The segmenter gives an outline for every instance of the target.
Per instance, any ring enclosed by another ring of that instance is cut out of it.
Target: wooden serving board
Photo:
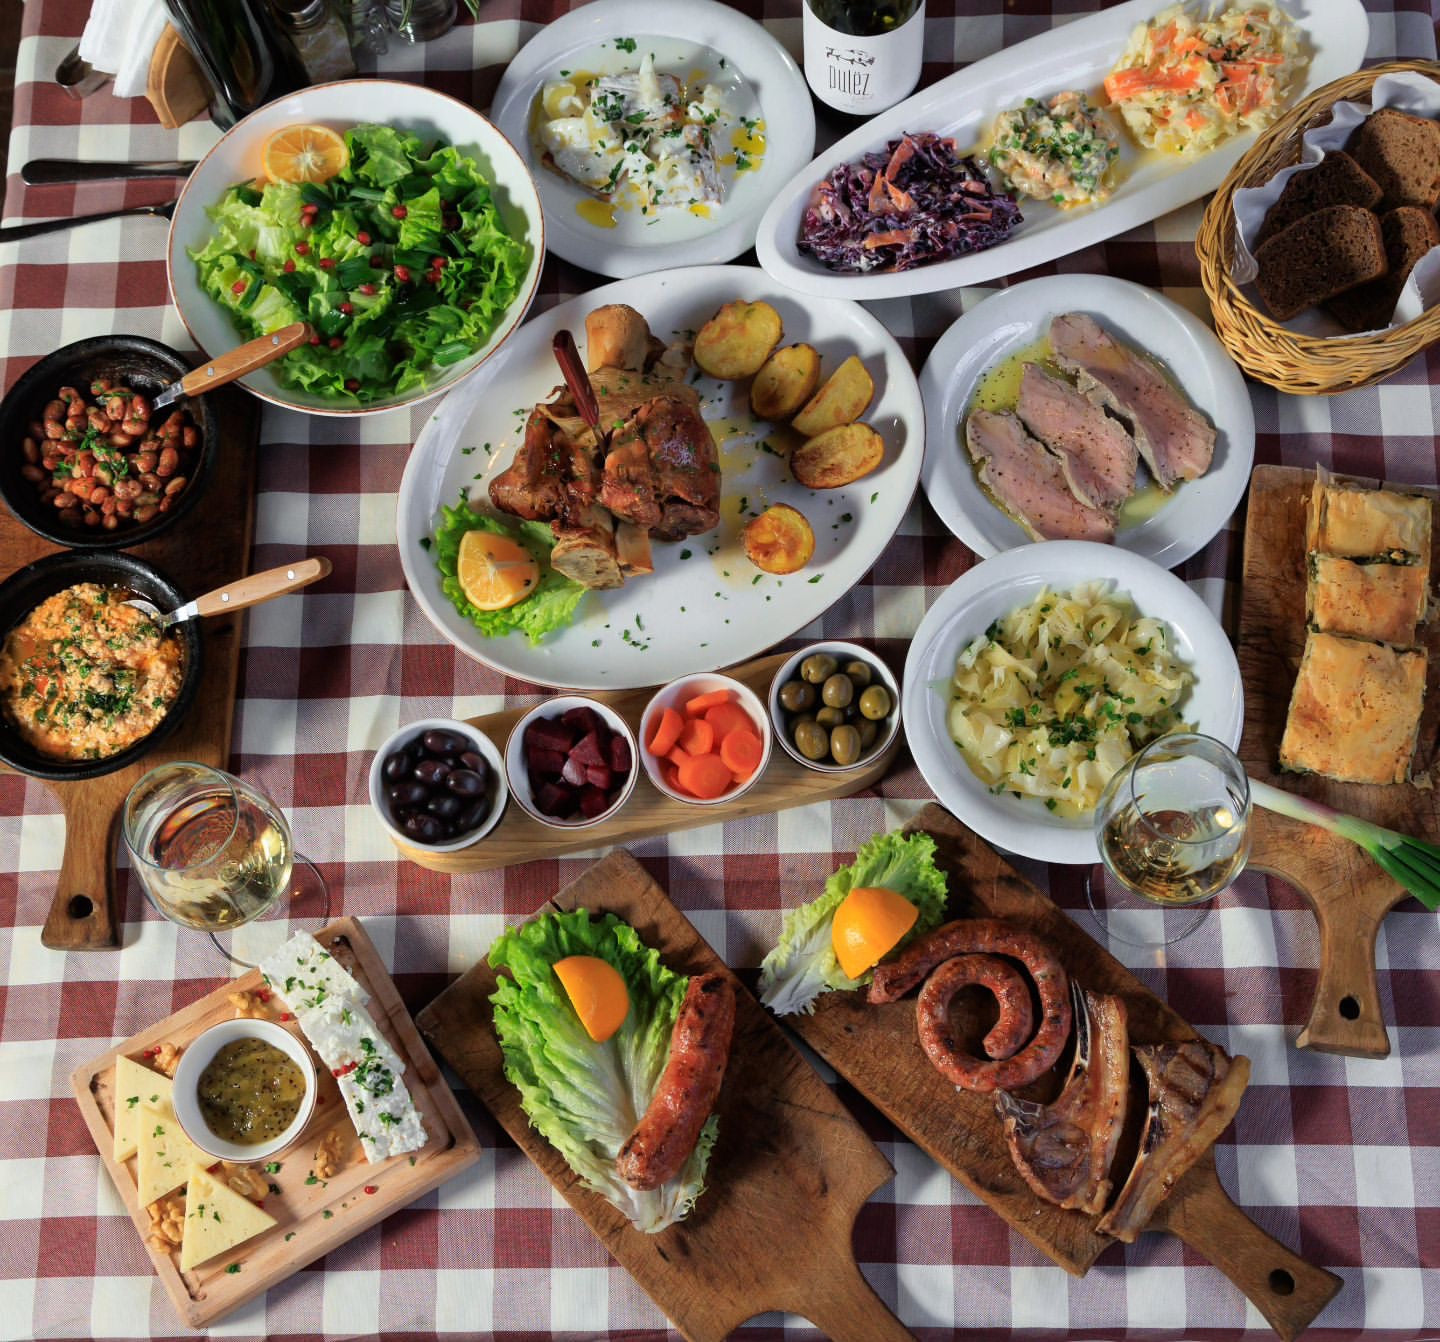
[[[204,619],[202,675],[195,698],[179,727],[135,764],[96,779],[44,783],[57,796],[66,817],[65,845],[57,887],[41,936],[44,946],[59,950],[104,950],[120,944],[120,912],[115,863],[120,808],[131,787],[147,770],[167,760],[188,760],[224,768],[228,761],[241,641],[242,613]],[[130,551],[158,568],[190,596],[245,576],[250,560],[255,494],[255,460],[259,420],[256,400],[236,390],[224,389],[207,394],[220,437],[209,483],[191,510],[170,529]],[[36,535],[0,506],[0,577],[63,548]]]
[[[952,1175],[1059,1265],[1079,1277],[1114,1240],[1095,1231],[1096,1216],[1060,1209],[1034,1195],[1011,1162],[991,1096],[954,1089],[927,1060],[918,1042],[913,998],[877,1008],[857,992],[831,992],[819,998],[814,1014],[786,1017],[799,1036]],[[1055,948],[1067,972],[1087,987],[1123,998],[1133,1042],[1150,1043],[1194,1037],[1190,1027],[992,849],[947,812],[932,803],[905,829],[929,833],[938,844],[937,862],[948,878],[950,917],[998,917],[1040,935]],[[1244,1292],[1286,1342],[1306,1328],[1342,1284],[1338,1276],[1310,1265],[1266,1234],[1235,1205],[1220,1186],[1212,1149],[1183,1176],[1148,1228],[1169,1230],[1213,1263]],[[1116,1163],[1128,1169],[1123,1149]]]
[[[1306,516],[1314,472],[1298,468],[1261,465],[1252,473],[1246,529],[1238,654],[1245,692],[1245,729],[1239,753],[1251,777],[1383,826],[1433,841],[1440,837],[1440,791],[1405,784],[1384,786],[1352,784],[1280,771],[1277,755],[1306,635]],[[1375,950],[1379,925],[1390,909],[1409,896],[1360,847],[1314,827],[1258,809],[1253,812],[1254,846],[1250,866],[1283,877],[1303,894],[1316,914],[1320,935],[1319,975],[1309,1019],[1296,1042],[1299,1047],[1368,1058],[1384,1057],[1390,1052],[1376,981]],[[1433,771],[1440,737],[1440,694],[1434,691],[1434,669],[1440,662],[1440,624],[1432,621],[1420,629],[1420,644],[1428,650],[1431,674],[1413,770],[1417,777]],[[1438,559],[1432,557],[1431,587],[1436,583]],[[1440,536],[1440,517],[1433,518],[1435,533]]]
[[[672,800],[652,785],[638,758],[633,766],[641,772],[634,793],[616,815],[596,826],[570,831],[549,827],[529,816],[513,799],[498,826],[471,848],[440,854],[395,841],[402,854],[419,865],[450,874],[484,871],[539,859],[633,842],[648,837],[852,795],[883,778],[897,754],[903,733],[897,731],[891,744],[853,772],[840,774],[818,772],[799,765],[775,742],[763,775],[741,798],[712,805],[693,805]],[[775,672],[790,654],[773,654],[725,670],[725,674],[753,689],[764,704]],[[635,734],[638,748],[641,717],[655,690],[597,692],[590,696],[619,712]],[[490,737],[503,755],[511,730],[530,705],[468,720]]]
[[[871,1194],[894,1174],[891,1167],[824,1082],[640,865],[628,853],[616,850],[549,901],[555,908],[613,912],[633,926],[646,944],[659,948],[668,966],[679,973],[723,972],[733,980],[737,997],[737,1016],[730,1060],[718,1106],[720,1130],[707,1175],[707,1189],[687,1219],[653,1236],[637,1231],[610,1203],[585,1188],[558,1152],[529,1125],[516,1090],[505,1077],[489,1002],[496,976],[482,960],[417,1015],[419,1027],[525,1152],[690,1342],[717,1342],[758,1312],[783,1310],[804,1316],[838,1342],[902,1342],[912,1336],[878,1298],[857,1268],[851,1242],[854,1218]]]
[[[369,994],[368,1010],[381,1032],[406,1063],[403,1079],[431,1137],[425,1148],[373,1164],[367,1161],[332,1076],[316,1059],[320,1087],[316,1113],[294,1146],[274,1158],[282,1168],[266,1175],[273,1189],[262,1205],[279,1223],[257,1237],[183,1274],[179,1270],[179,1252],[160,1252],[148,1240],[151,1222],[137,1198],[134,1159],[118,1165],[112,1158],[114,1061],[121,1053],[142,1062],[145,1049],[168,1041],[182,1047],[210,1026],[237,1016],[230,995],[263,986],[259,970],[252,970],[75,1070],[72,1087],[102,1160],[183,1323],[197,1329],[207,1327],[434,1188],[479,1159],[479,1143],[419,1035],[370,938],[356,919],[340,918],[321,931],[316,938]],[[314,1176],[316,1147],[335,1129],[342,1134],[340,1170],[325,1180]],[[272,1019],[280,1019],[283,1005],[274,996],[268,1005]],[[303,1040],[295,1024],[285,1026]]]

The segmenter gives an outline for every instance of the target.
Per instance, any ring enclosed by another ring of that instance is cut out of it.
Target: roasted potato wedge
[[[695,341],[693,355],[696,363],[706,375],[725,380],[737,380],[754,376],[761,368],[780,341],[784,330],[780,316],[769,303],[738,300],[725,304],[700,330]]]
[[[819,383],[821,364],[817,351],[808,344],[796,344],[778,350],[770,356],[755,376],[750,389],[750,406],[756,416],[771,421],[782,421],[792,416],[810,399]]]
[[[811,489],[826,489],[844,486],[873,471],[881,462],[884,452],[883,440],[878,432],[862,422],[837,426],[809,439],[791,453],[791,471],[800,483]]]
[[[868,407],[874,394],[873,380],[858,356],[851,355],[836,369],[792,421],[793,426],[805,439],[814,438],[831,429],[855,422]]]
[[[805,566],[813,556],[815,545],[814,531],[803,514],[788,505],[778,504],[770,507],[749,522],[743,530],[742,539],[747,558],[758,568],[767,573],[781,575],[797,572]]]

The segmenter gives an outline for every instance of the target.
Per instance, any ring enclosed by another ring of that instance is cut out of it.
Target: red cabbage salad
[[[884,151],[872,151],[857,162],[838,164],[817,186],[802,218],[798,249],[832,270],[851,272],[898,271],[987,249],[1005,240],[1023,218],[1012,196],[994,189],[974,156],[961,156],[954,140],[922,131],[890,142]]]

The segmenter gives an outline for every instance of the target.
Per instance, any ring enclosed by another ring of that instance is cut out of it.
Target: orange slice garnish
[[[917,921],[919,908],[896,892],[886,888],[858,887],[850,892],[835,911],[832,922],[832,945],[842,970],[850,979],[858,979],[894,948]]]
[[[327,181],[345,168],[348,161],[348,152],[343,136],[328,127],[316,125],[299,125],[285,128],[271,136],[264,146],[263,159],[266,176],[271,180],[292,183]]]
[[[478,609],[492,611],[509,608],[531,594],[539,583],[541,571],[536,560],[525,547],[507,536],[478,529],[466,532],[461,540],[457,557],[457,579],[467,599]]]
[[[596,1042],[605,1042],[621,1028],[629,1009],[629,996],[623,977],[610,963],[597,957],[580,955],[567,957],[556,962],[553,967],[587,1033]]]

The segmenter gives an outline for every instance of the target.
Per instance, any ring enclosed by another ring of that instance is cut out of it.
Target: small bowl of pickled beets
[[[370,802],[393,838],[402,843],[435,852],[457,851],[477,843],[499,823],[509,797],[501,754],[488,736],[463,720],[426,719],[406,725],[388,738],[373,758],[369,778]]]
[[[633,792],[637,776],[635,739],[627,723],[609,707],[582,696],[556,696],[537,705],[516,722],[506,744],[505,763],[510,790],[520,807],[543,825],[574,830],[594,825],[617,813]]]

